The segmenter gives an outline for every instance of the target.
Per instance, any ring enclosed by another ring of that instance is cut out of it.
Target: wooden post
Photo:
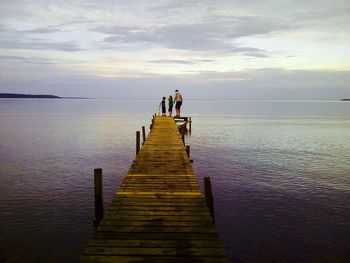
[[[191,134],[191,123],[192,125],[191,117],[189,117],[189,131]]]
[[[210,177],[204,177],[204,181],[205,195],[205,200],[206,202],[212,217],[215,224],[214,212],[214,209],[213,198],[211,184]]]
[[[140,131],[136,131],[136,155],[139,153],[140,149]]]
[[[103,218],[104,214],[103,201],[103,196],[102,177],[102,170],[101,168],[98,168],[94,169],[94,184],[95,204],[95,213],[94,226],[97,228]]]
[[[190,146],[188,145],[184,146],[186,147],[186,152],[189,159],[190,157]]]
[[[184,125],[182,125],[181,128],[181,134],[183,143],[185,144],[185,132]]]
[[[146,139],[146,137],[145,126],[142,126],[142,131],[143,141],[143,145],[145,143]]]

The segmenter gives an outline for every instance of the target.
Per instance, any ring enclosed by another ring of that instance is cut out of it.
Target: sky
[[[306,99],[336,100],[350,97],[350,0],[344,0],[214,0],[169,0],[165,1],[127,0],[71,1],[59,0],[0,0],[0,92],[39,94],[52,94],[60,96],[78,96],[98,98],[128,98],[151,99],[169,95],[179,88],[185,98],[198,99]]]

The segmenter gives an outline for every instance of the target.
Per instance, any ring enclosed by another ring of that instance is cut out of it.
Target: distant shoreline
[[[61,99],[61,97],[53,95],[44,95],[42,94],[38,95],[32,94],[34,95],[29,94],[25,94],[7,93],[0,93],[0,98],[35,98],[52,99]]]
[[[42,99],[88,99],[90,98],[80,97],[60,97],[55,95],[39,94],[26,94],[8,93],[0,93],[0,98],[18,98],[31,99],[35,98]]]
[[[350,101],[350,99],[341,99],[341,101]]]

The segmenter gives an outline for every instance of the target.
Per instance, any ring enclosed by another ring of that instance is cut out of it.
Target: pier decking
[[[103,219],[97,229],[95,234],[81,258],[81,262],[228,262],[222,244],[219,238],[210,213],[200,189],[175,121],[169,117],[156,116],[154,120],[153,127],[141,149],[135,159]]]

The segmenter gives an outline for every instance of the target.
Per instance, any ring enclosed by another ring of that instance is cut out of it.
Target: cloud
[[[260,69],[256,69],[240,71],[229,71],[225,72],[205,71],[199,72],[195,78],[201,80],[209,80],[212,82],[220,83],[238,81],[242,85],[247,86],[251,85],[255,87],[269,87],[280,88],[282,92],[286,88],[292,88],[321,89],[331,89],[334,87],[340,87],[346,89],[350,89],[350,71],[345,70],[341,71],[331,70],[287,70],[280,68],[264,68]]]
[[[82,19],[78,20],[73,20],[61,23],[55,25],[54,27],[58,28],[59,27],[64,27],[74,25],[82,25],[91,24],[95,24],[100,21],[104,21],[103,20],[87,19]]]
[[[344,1],[343,3],[338,2],[337,4],[331,1],[321,1],[318,6],[313,6],[313,8],[305,9],[305,7],[300,5],[300,9],[294,9],[297,11],[292,12],[289,16],[289,18],[294,20],[306,22],[315,21],[324,21],[330,19],[338,18],[342,18],[346,17],[349,21],[350,5]],[[304,7],[303,10],[301,7]]]
[[[83,50],[80,46],[78,41],[72,41],[74,40],[66,41],[59,41],[53,38],[48,37],[44,38],[40,38],[36,37],[37,34],[41,36],[50,33],[54,34],[61,32],[61,30],[51,26],[43,27],[27,30],[17,30],[7,25],[0,24],[0,32],[3,36],[0,40],[0,49],[15,49],[38,50],[55,50],[60,51],[73,52]]]
[[[207,59],[198,59],[190,60],[172,59],[166,59],[162,60],[162,59],[160,60],[148,60],[147,63],[156,64],[177,64],[188,65],[192,65],[200,63],[209,63],[214,62],[217,60]]]
[[[150,60],[148,61],[147,62],[147,63],[156,64],[175,64],[192,65],[196,63],[197,62],[185,60]]]
[[[30,30],[23,31],[23,33],[28,33],[39,34],[43,34],[59,32],[62,31],[56,28],[48,27],[44,27],[42,28],[38,28]]]
[[[54,62],[53,60],[45,58],[40,58],[28,57],[20,56],[4,55],[0,55],[0,60],[3,62],[8,63],[15,62],[33,64],[46,65],[53,64]]]
[[[286,25],[277,25],[271,21],[260,18],[246,17],[231,18],[222,16],[221,20],[191,24],[178,24],[150,27],[133,27],[127,26],[101,27],[95,28],[95,30],[110,35],[104,39],[104,43],[119,44],[138,44],[143,48],[142,44],[150,44],[149,47],[163,47],[173,49],[195,51],[211,51],[233,53],[241,53],[248,56],[261,57],[267,57],[266,51],[258,48],[248,47],[240,47],[235,44],[235,40],[241,37],[269,33],[275,31],[286,29],[290,26]]]
[[[48,42],[44,40],[26,40],[12,39],[10,40],[0,40],[0,48],[11,49],[21,49],[42,50],[54,50],[71,52],[83,50],[74,42]]]
[[[257,58],[265,58],[269,57],[269,56],[261,52],[245,52],[244,55]]]

